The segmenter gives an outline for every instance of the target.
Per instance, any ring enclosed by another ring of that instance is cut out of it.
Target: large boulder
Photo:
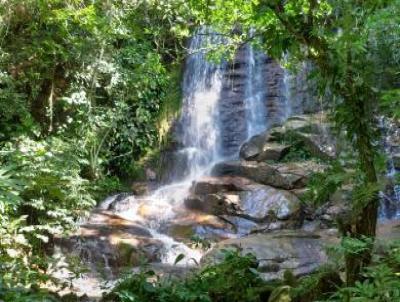
[[[244,214],[257,220],[263,220],[271,215],[280,220],[286,220],[292,218],[300,213],[301,209],[301,201],[293,194],[284,190],[279,190],[269,186],[261,185],[250,185],[245,192],[241,193],[240,204],[240,209]]]
[[[334,159],[335,157],[336,149],[334,145],[328,136],[322,134],[302,133],[296,133],[295,138],[302,144],[304,149],[310,152],[312,156],[326,160]]]
[[[185,199],[185,204],[187,208],[218,216],[234,228],[237,233],[246,234],[253,232],[261,232],[278,228],[299,226],[303,218],[301,202],[295,195],[288,191],[277,189],[270,186],[252,183],[246,186],[241,191],[223,192],[200,195],[191,195]]]
[[[319,172],[323,172],[326,167],[324,164],[311,160],[306,161],[294,162],[285,163],[281,163],[271,164],[271,168],[272,167],[285,179],[287,184],[289,185],[288,189],[299,189],[304,188],[307,184],[310,177],[313,173]]]
[[[241,146],[239,154],[240,158],[250,161],[265,161],[269,160],[273,161],[277,161],[283,158],[290,150],[290,146],[271,141],[271,138],[268,131],[259,134],[251,138]]]
[[[288,184],[286,180],[282,177],[278,171],[270,165],[266,163],[260,163],[253,161],[229,161],[225,162],[222,162],[214,166],[212,174],[218,176],[224,176],[228,175],[235,176],[240,176],[251,179],[256,182],[264,184],[273,186],[278,188],[291,189],[292,184]]]
[[[262,162],[261,163],[253,161],[227,161],[216,164],[212,172],[214,176],[224,176],[228,175],[233,176],[239,176],[251,179],[256,182],[274,187],[288,190],[301,188],[305,187],[311,173],[323,170],[324,166],[313,161],[307,161],[296,163],[274,164],[270,164]]]
[[[282,159],[290,150],[290,146],[288,145],[271,142],[269,143],[264,145],[261,153],[257,156],[256,160],[259,161],[278,161]]]
[[[234,249],[239,249],[240,253],[244,255],[250,253],[255,255],[259,263],[258,270],[265,280],[272,280],[282,278],[285,271],[289,270],[296,276],[300,276],[310,274],[327,261],[327,257],[324,251],[324,246],[331,240],[336,240],[333,238],[329,239],[318,234],[301,231],[280,231],[267,234],[257,234],[235,239],[229,239],[219,243],[209,252],[202,258],[202,263],[216,263],[221,261],[225,250]]]
[[[153,238],[149,230],[133,222],[125,220],[114,214],[108,211],[102,210],[94,210],[86,223],[81,225],[77,232],[68,238],[64,239],[57,239],[56,241],[64,254],[72,255],[82,259],[105,270],[107,274],[113,275],[126,267],[139,266],[143,258],[150,262],[159,261],[161,256],[160,251],[164,245],[160,240]]]
[[[299,146],[306,151],[308,151],[312,156],[323,159],[331,159],[335,157],[336,153],[336,147],[333,139],[329,132],[329,126],[326,121],[326,117],[322,114],[309,115],[295,116],[290,118],[281,126],[275,127],[252,138],[242,146],[241,153],[241,158],[248,160],[258,160],[256,161],[273,160],[278,161],[284,157],[291,147],[295,146]]]
[[[236,209],[240,204],[240,196],[235,192],[228,192],[224,193],[217,193],[202,195],[189,195],[184,201],[185,206],[190,209],[200,211],[214,215],[222,215],[226,214],[235,213]]]
[[[239,155],[242,159],[249,160],[255,160],[263,150],[264,145],[268,142],[269,138],[269,131],[265,131],[261,133],[252,137],[246,142],[241,146],[240,150]]]

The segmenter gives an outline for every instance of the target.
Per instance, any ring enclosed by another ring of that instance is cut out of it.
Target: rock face
[[[251,179],[255,182],[278,188],[286,189],[288,190],[302,188],[306,185],[308,178],[312,172],[323,171],[324,166],[313,161],[302,162],[298,163],[280,164],[268,164],[263,162],[261,163],[253,161],[230,161],[216,164],[212,172],[214,176],[224,176],[228,175],[235,176],[239,176]]]
[[[256,94],[261,99],[265,106],[265,126],[280,125],[288,114],[288,106],[291,107],[291,114],[298,114],[309,113],[318,111],[318,102],[315,101],[315,91],[308,82],[306,78],[311,66],[307,64],[299,68],[303,71],[296,75],[289,76],[277,62],[267,56],[260,54],[255,54],[253,63],[259,71],[262,87],[262,93]],[[248,87],[247,83],[252,80],[252,85],[257,85],[255,79],[251,79],[252,74],[249,71],[249,64],[252,64],[249,58],[250,52],[249,45],[245,45],[239,48],[232,63],[224,67],[222,87],[219,112],[221,119],[221,145],[225,155],[232,155],[236,153],[247,136],[248,132],[246,121],[248,119],[245,101]]]
[[[258,270],[263,278],[267,280],[282,278],[285,270],[289,270],[296,276],[300,276],[311,273],[328,260],[323,248],[329,241],[319,235],[312,233],[297,231],[280,231],[267,234],[258,234],[236,239],[231,239],[220,242],[208,253],[202,259],[202,263],[214,263],[220,261],[223,257],[223,250],[230,249],[238,249],[243,255],[250,253],[255,255],[259,263]]]
[[[186,207],[190,209],[219,217],[229,224],[224,226],[225,232],[232,232],[244,235],[252,232],[256,232],[285,227],[292,228],[301,225],[303,217],[301,203],[297,196],[288,191],[275,188],[271,186],[261,184],[242,177],[224,177],[208,177],[201,179],[198,183],[194,183],[191,190],[191,195],[186,198],[184,202]]]
[[[334,158],[336,149],[333,140],[328,134],[326,119],[325,115],[319,114],[304,116],[295,116],[288,119],[282,126],[274,127],[269,130],[252,137],[240,147],[240,157],[245,160],[260,161],[279,161],[289,152],[291,147],[296,146],[301,146],[304,150],[309,152],[314,157],[326,160]]]
[[[309,224],[318,217],[309,211],[299,199],[305,196],[306,186],[312,174],[316,172],[322,172],[326,167],[320,160],[334,157],[334,147],[328,150],[324,149],[328,141],[334,146],[326,132],[325,116],[321,114],[295,116],[287,120],[282,126],[278,126],[254,136],[241,146],[240,153],[241,159],[221,162],[215,165],[212,171],[212,177],[204,177],[193,184],[189,195],[184,202],[185,206],[192,210],[216,216],[226,223],[222,232],[230,232],[241,236],[253,233],[263,233],[279,229],[291,229],[300,228],[307,218],[307,228],[315,229],[315,226],[330,226],[338,215],[342,214],[343,207],[338,207],[337,203],[330,203],[328,207],[321,209],[318,218],[319,224]],[[299,144],[309,154],[307,159],[300,158],[296,161],[296,155],[292,155],[288,161],[285,156],[289,153],[298,152]]]

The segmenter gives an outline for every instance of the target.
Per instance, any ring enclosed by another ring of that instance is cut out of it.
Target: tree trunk
[[[346,278],[348,286],[352,286],[356,281],[360,279],[360,275],[363,269],[371,263],[373,244],[376,234],[376,228],[377,222],[379,201],[378,194],[376,194],[373,199],[368,202],[361,210],[357,217],[352,220],[350,227],[350,231],[348,235],[352,238],[361,240],[366,237],[372,239],[365,250],[358,254],[350,253],[346,253]],[[356,146],[359,156],[360,163],[362,171],[365,173],[365,185],[377,184],[377,175],[374,163],[374,152],[370,137],[367,130],[370,125],[365,125],[361,123],[356,134]],[[365,109],[363,101],[359,101],[358,104],[360,118],[365,119]]]

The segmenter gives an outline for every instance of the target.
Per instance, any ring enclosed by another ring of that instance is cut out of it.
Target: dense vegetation
[[[208,302],[240,302],[244,301],[255,302],[289,302],[334,301],[338,302],[349,301],[375,302],[396,301],[400,298],[400,278],[396,277],[400,268],[399,243],[380,247],[380,254],[373,254],[373,264],[363,272],[363,280],[350,287],[343,284],[338,271],[343,268],[338,265],[346,252],[355,248],[349,246],[347,250],[336,248],[332,250],[332,261],[320,269],[314,274],[296,279],[290,271],[286,271],[282,280],[266,282],[261,279],[258,272],[256,259],[251,254],[243,255],[234,250],[226,250],[224,262],[215,265],[211,265],[189,277],[184,281],[172,278],[149,281],[154,275],[153,271],[144,269],[141,273],[129,276],[121,281],[115,288],[104,300],[109,301],[127,302],[134,301],[170,301],[185,302],[189,301]]]
[[[165,6],[151,2],[109,1],[7,0],[0,3],[0,253],[0,288],[14,288],[18,286],[29,286],[48,279],[44,271],[51,266],[51,260],[45,256],[53,237],[64,234],[107,193],[117,190],[131,179],[142,177],[144,159],[154,156],[166,137],[166,126],[179,107],[179,94],[180,60],[184,36],[175,9],[167,2]],[[179,10],[183,14],[186,6],[179,5]]]
[[[330,175],[317,175],[311,185],[324,189],[312,196],[316,202],[323,199],[317,194],[330,194],[343,184],[343,165],[352,166],[354,172],[351,176],[355,191],[351,216],[340,224],[344,241],[340,262],[347,274],[346,285],[329,270],[296,281],[289,276],[279,284],[266,284],[258,278],[253,257],[230,253],[222,264],[208,267],[183,282],[171,280],[148,283],[151,273],[143,273],[126,279],[119,284],[112,295],[116,301],[272,301],[311,301],[331,299],[335,301],[396,301],[399,297],[400,248],[393,246],[376,255],[372,253],[376,228],[378,200],[382,170],[381,157],[376,146],[379,139],[375,117],[380,113],[394,119],[400,118],[400,2],[396,0],[322,0],[253,1],[241,0],[92,1],[80,0],[0,0],[0,301],[45,301],[37,286],[50,281],[47,271],[54,264],[48,252],[55,237],[65,235],[105,194],[121,189],[130,180],[143,177],[146,162],[155,158],[163,144],[167,142],[170,123],[179,109],[179,83],[186,39],[197,25],[208,24],[229,37],[229,41],[218,54],[228,55],[245,42],[250,42],[278,60],[288,59],[288,66],[294,68],[299,61],[309,60],[314,66],[314,78],[332,113],[332,120],[339,130],[346,130],[347,140],[355,146],[357,158],[345,156],[328,171]],[[321,283],[326,274],[338,282],[322,290],[313,288]]]

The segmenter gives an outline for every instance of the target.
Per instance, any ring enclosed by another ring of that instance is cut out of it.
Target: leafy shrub
[[[383,247],[384,251],[380,251],[380,254],[374,254],[374,263],[369,267],[365,268],[363,275],[363,280],[355,282],[355,286],[339,288],[336,293],[333,294],[329,301],[344,301],[377,302],[385,302],[400,301],[400,242],[394,241]]]
[[[54,262],[46,253],[45,247],[49,244],[54,236],[61,236],[74,228],[78,219],[87,213],[95,203],[89,190],[90,186],[87,180],[80,177],[80,159],[75,151],[74,144],[55,138],[37,141],[22,136],[16,138],[14,142],[7,143],[1,151],[3,155],[0,159],[4,166],[0,172],[0,282],[3,288],[29,287],[43,282],[52,281],[45,271]]]
[[[318,206],[328,201],[331,196],[353,175],[344,170],[342,166],[338,163],[333,163],[326,171],[322,172],[313,173],[310,178],[307,189],[308,189],[303,199],[312,205]]]
[[[122,302],[143,301],[184,302],[209,302],[213,301],[224,302],[243,302],[262,301],[270,292],[271,288],[265,286],[264,282],[259,277],[256,269],[257,265],[257,261],[253,255],[241,256],[238,251],[227,251],[225,255],[224,261],[219,264],[211,265],[196,273],[185,280],[180,281],[172,278],[168,279],[161,279],[155,276],[154,271],[141,272],[138,274],[132,275],[121,281],[114,289],[112,293],[105,297],[104,301],[118,301]]]
[[[14,143],[8,143],[3,150],[6,154],[2,159],[7,165],[15,166],[14,177],[25,183],[19,195],[23,201],[13,214],[27,215],[27,222],[32,225],[41,225],[42,229],[50,234],[55,234],[62,230],[70,228],[78,218],[86,213],[96,203],[88,192],[89,182],[81,177],[80,159],[76,150],[78,144],[71,142],[66,142],[58,138],[53,138],[41,141],[35,141],[26,137],[18,137]]]

